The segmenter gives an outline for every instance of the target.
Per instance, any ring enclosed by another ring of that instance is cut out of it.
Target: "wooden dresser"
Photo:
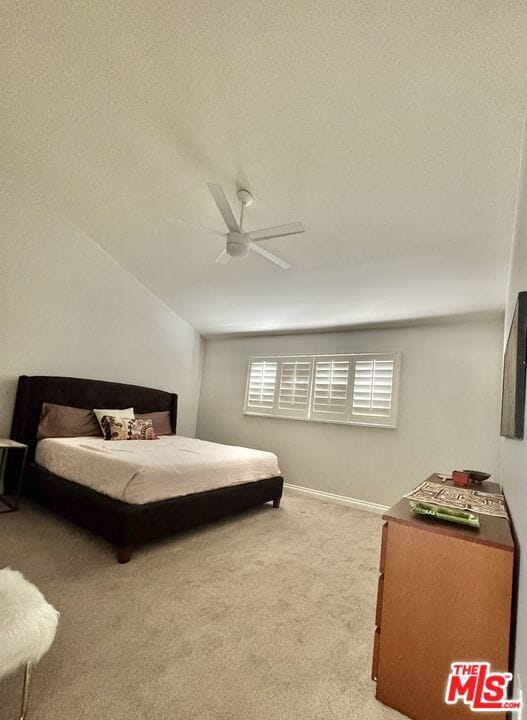
[[[377,682],[376,699],[415,720],[466,720],[482,713],[486,720],[505,720],[505,712],[474,713],[460,701],[455,705],[445,705],[444,696],[451,663],[458,660],[489,661],[494,671],[509,670],[509,644],[514,554],[514,546],[508,519],[480,515],[479,530],[419,517],[410,512],[408,499],[403,498],[384,515],[377,603],[372,675]],[[491,492],[500,492],[496,483],[485,483],[482,489]],[[430,481],[441,482],[436,475],[431,475]]]

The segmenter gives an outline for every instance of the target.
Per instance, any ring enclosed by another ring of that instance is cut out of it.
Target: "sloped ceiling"
[[[54,210],[79,227],[203,334],[326,327],[502,309],[515,204],[527,70],[527,6],[524,2],[345,0],[311,3],[300,0],[143,1],[33,2],[8,0],[1,7],[2,158],[0,172],[17,183],[39,189]],[[255,256],[223,266],[214,263],[223,240],[177,220],[224,229],[205,182],[221,182],[234,205],[236,187],[246,186],[256,198],[246,217],[246,229],[299,220],[308,228],[306,234],[262,243],[294,266],[286,272]]]

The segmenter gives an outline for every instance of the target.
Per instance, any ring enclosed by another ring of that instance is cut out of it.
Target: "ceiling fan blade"
[[[170,217],[166,220],[172,224],[177,224],[175,223],[186,225],[193,228],[205,230],[218,236],[225,238],[226,237],[226,233],[204,225],[193,223],[183,220],[179,218]]]
[[[223,189],[220,185],[212,183],[207,183],[208,187],[215,202],[224,220],[226,225],[230,232],[241,232],[225,194]]]
[[[284,269],[288,269],[292,266],[281,258],[268,251],[261,247],[251,242],[250,245],[250,249],[257,253]]]
[[[305,228],[301,222],[294,222],[253,231],[246,233],[251,240],[256,242],[267,239],[286,236],[305,232]]]
[[[225,249],[224,249],[217,258],[215,262],[221,264],[225,264],[229,263],[231,258],[229,254],[227,253]]]

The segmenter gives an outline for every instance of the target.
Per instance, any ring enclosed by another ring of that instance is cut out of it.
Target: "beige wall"
[[[518,544],[519,572],[519,585],[516,642],[516,655],[515,670],[520,679],[524,694],[527,690],[527,422],[524,440],[501,439],[501,465],[502,479],[516,534]],[[518,291],[527,291],[527,155],[524,142],[523,165],[520,182],[515,234],[511,260],[506,310],[505,335],[506,341],[517,297]],[[527,718],[527,707],[523,708],[522,719]]]
[[[180,399],[179,432],[194,435],[201,377],[202,339],[192,328],[121,267],[85,234],[13,192],[2,192],[0,196],[0,435],[9,434],[17,377],[21,374],[54,374],[129,382],[178,392]]]
[[[431,472],[471,467],[485,469],[494,474],[498,468],[498,416],[503,324],[498,319],[417,327],[327,333],[207,340],[197,435],[201,438],[271,450],[277,453],[286,482],[382,504],[390,504]],[[243,416],[243,407],[248,357],[252,354],[285,354],[389,351],[402,351],[398,430],[370,428]]]

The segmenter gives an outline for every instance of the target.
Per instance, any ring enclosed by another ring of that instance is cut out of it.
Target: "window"
[[[245,413],[250,414],[315,421],[388,427],[396,427],[397,413],[397,397],[400,360],[400,353],[365,354],[253,357],[249,361],[245,409]]]
[[[394,365],[394,361],[390,359],[380,359],[375,358],[366,360],[361,359],[355,362],[355,368],[353,398],[353,412],[355,413],[386,417],[390,416],[392,404]]]
[[[331,358],[314,358],[314,388],[312,402],[312,417],[320,419],[343,421],[347,420],[347,414],[349,390],[350,358],[341,358],[337,357]]]
[[[280,358],[279,363],[279,387],[277,408],[280,413],[288,416],[306,418],[308,414],[309,407],[312,364],[311,359]]]
[[[249,374],[247,394],[246,410],[258,411],[266,413],[266,411],[272,411],[274,407],[275,392],[277,368],[277,361],[272,359],[268,360],[252,360],[249,367]]]

